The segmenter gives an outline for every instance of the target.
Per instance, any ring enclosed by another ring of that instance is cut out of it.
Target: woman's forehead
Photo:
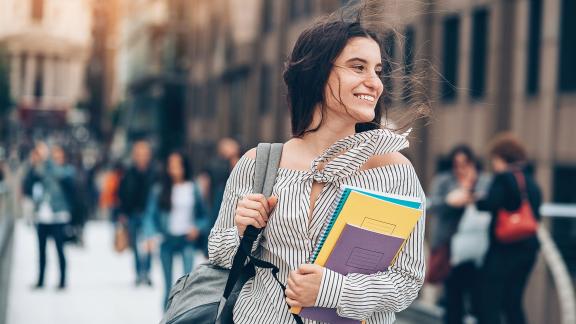
[[[355,37],[350,39],[349,39],[346,45],[337,59],[337,61],[342,62],[347,61],[351,59],[358,58],[366,61],[370,63],[380,63],[381,61],[380,48],[378,43],[372,39],[367,37]]]

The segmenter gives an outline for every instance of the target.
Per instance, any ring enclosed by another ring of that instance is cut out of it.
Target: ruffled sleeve
[[[208,245],[209,261],[213,264],[228,268],[232,267],[232,261],[240,243],[240,239],[237,228],[234,223],[234,217],[238,202],[241,198],[250,193],[252,189],[255,164],[254,161],[244,156],[238,162],[236,166],[233,170],[227,182],[223,198],[218,217],[209,235]]]

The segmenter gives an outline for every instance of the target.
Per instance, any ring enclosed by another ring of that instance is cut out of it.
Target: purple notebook
[[[327,261],[325,267],[341,274],[346,275],[350,273],[372,274],[380,271],[384,271],[389,267],[397,252],[403,244],[404,239],[374,232],[352,225],[346,224]],[[309,319],[329,323],[347,324],[348,323],[360,323],[360,321],[338,316],[335,309],[331,308],[311,307],[307,307],[302,309],[299,316]]]

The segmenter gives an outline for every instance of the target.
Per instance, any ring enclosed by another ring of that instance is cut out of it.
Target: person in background
[[[118,195],[119,188],[121,177],[122,179],[123,169],[121,163],[117,162],[113,164],[112,168],[106,171],[103,176],[101,190],[99,198],[99,205],[100,209],[104,212],[105,216],[114,222],[117,222],[119,200]]]
[[[173,259],[176,254],[180,254],[183,262],[183,273],[189,273],[192,269],[195,253],[198,247],[200,237],[208,235],[206,223],[207,219],[206,211],[199,188],[192,180],[192,170],[188,158],[182,153],[174,152],[168,156],[163,177],[161,184],[153,189],[147,213],[148,224],[151,219],[155,231],[160,237],[160,255],[165,283],[164,306],[167,303],[170,289],[173,283]]]
[[[240,158],[240,146],[237,141],[231,138],[223,138],[218,141],[217,156],[210,161],[204,173],[202,178],[206,179],[208,191],[207,200],[209,203],[210,215],[207,226],[212,227],[216,220],[221,206],[226,184],[232,170]],[[203,238],[205,247],[204,252],[206,256],[208,255],[206,238]]]
[[[48,157],[49,152],[47,146],[43,143],[39,143],[31,156],[31,168],[25,178],[24,183],[24,194],[32,198],[34,205],[34,214],[39,246],[39,271],[38,278],[35,288],[42,288],[44,284],[46,261],[46,245],[48,238],[52,238],[55,242],[60,268],[60,278],[58,289],[64,289],[66,285],[66,259],[64,251],[64,243],[66,238],[65,227],[70,221],[74,203],[72,199],[77,191],[74,185],[74,168],[65,162],[65,153],[62,147],[56,146],[52,148],[52,159]]]
[[[435,224],[431,237],[431,251],[447,246],[449,252],[452,237],[456,234],[461,219],[469,202],[470,195],[475,193],[480,195],[485,194],[491,179],[486,175],[479,172],[479,167],[472,149],[465,145],[457,145],[449,154],[451,169],[436,176],[432,184],[431,195],[428,206],[428,212],[434,216]],[[478,265],[471,261],[458,264],[453,264],[447,276],[444,280],[445,306],[444,322],[450,324],[463,323],[463,319],[466,312],[466,299],[470,302],[472,313],[476,312],[478,305]]]
[[[118,194],[119,202],[119,222],[127,226],[130,240],[130,246],[133,252],[136,278],[135,282],[137,286],[142,284],[153,285],[149,275],[151,267],[151,249],[143,239],[143,220],[151,188],[155,180],[154,172],[151,161],[152,155],[150,145],[147,141],[141,140],[133,144],[132,153],[132,161],[133,163],[124,175],[120,183]]]
[[[501,323],[502,314],[508,324],[522,324],[526,322],[522,304],[524,291],[530,274],[535,263],[539,245],[536,235],[511,243],[500,242],[496,237],[495,233],[498,211],[502,209],[513,211],[518,209],[522,201],[522,190],[515,173],[519,176],[524,183],[525,191],[533,213],[538,221],[540,217],[539,211],[542,200],[540,188],[530,173],[526,171],[527,155],[524,146],[515,136],[509,133],[504,133],[495,137],[490,146],[489,154],[492,167],[495,174],[486,197],[476,202],[478,209],[489,211],[492,216],[490,227],[490,244],[481,273],[481,308],[479,316],[479,324],[496,324]]]

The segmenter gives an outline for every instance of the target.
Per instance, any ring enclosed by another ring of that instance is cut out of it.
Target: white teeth
[[[355,96],[359,98],[360,99],[362,99],[370,102],[374,102],[375,100],[376,99],[372,96],[366,95],[357,95]]]

